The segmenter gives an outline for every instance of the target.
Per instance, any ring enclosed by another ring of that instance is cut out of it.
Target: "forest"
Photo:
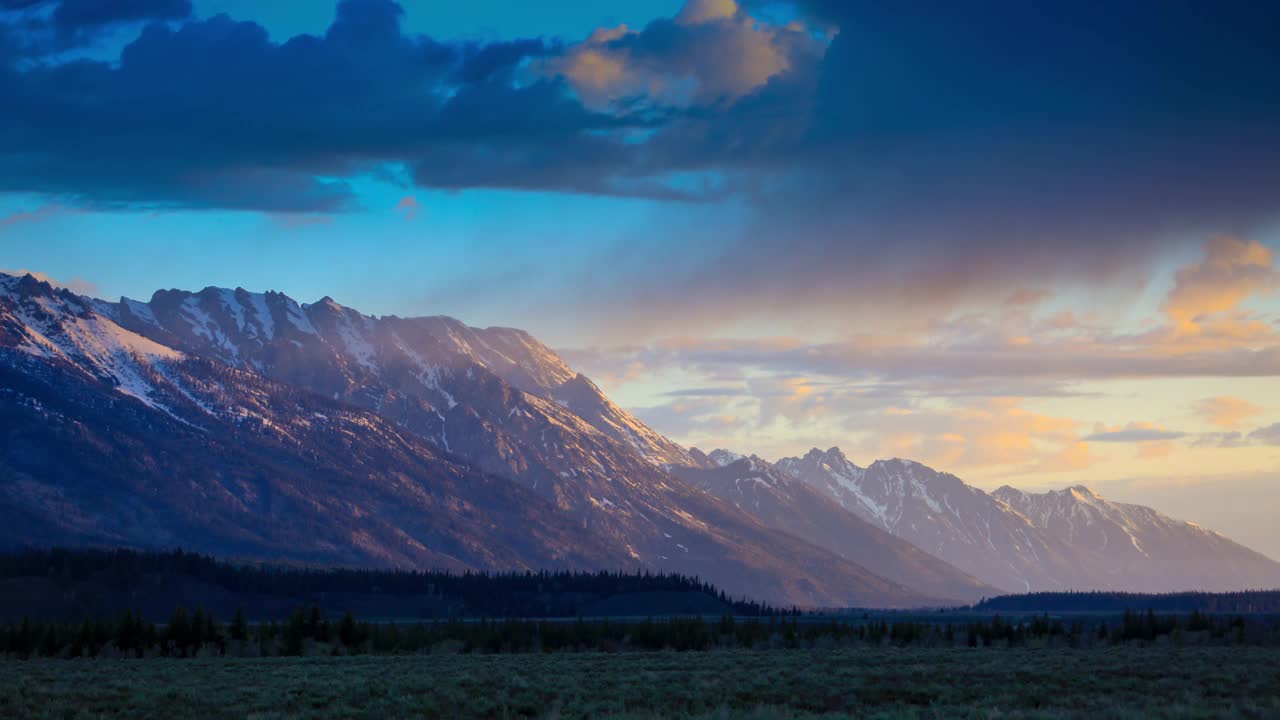
[[[115,621],[46,622],[27,619],[0,628],[0,657],[12,659],[51,658],[151,658],[317,656],[587,652],[834,649],[839,648],[1091,648],[1121,646],[1280,646],[1280,622],[1235,616],[1212,616],[1195,611],[1185,616],[1127,611],[1117,620],[1099,617],[1066,621],[1046,615],[1010,620],[995,616],[987,620],[960,619],[950,622],[831,619],[793,615],[742,619],[727,614],[715,621],[699,617],[611,621],[607,619],[562,621],[518,619],[397,623],[359,621],[349,612],[335,621],[316,608],[295,610],[286,621],[250,624],[241,610],[224,624],[202,609],[177,608],[165,623],[155,624],[129,612]]]
[[[1045,592],[1002,596],[983,600],[973,606],[973,610],[983,612],[1120,613],[1126,610],[1151,610],[1170,613],[1188,613],[1193,612],[1250,614],[1265,613],[1280,614],[1280,589],[1218,593],[1188,592],[1160,594],[1146,594],[1119,592]]]
[[[57,620],[92,618],[113,619],[129,611],[158,623],[167,619],[176,606],[201,606],[226,618],[239,609],[253,620],[285,620],[295,609],[316,606],[333,614],[351,611],[361,618],[408,619],[523,617],[710,615],[768,616],[795,612],[744,599],[733,599],[709,583],[677,574],[605,571],[549,571],[500,573],[328,568],[227,561],[180,550],[152,552],[123,549],[56,549],[23,550],[0,555],[0,620],[19,620],[25,616]]]

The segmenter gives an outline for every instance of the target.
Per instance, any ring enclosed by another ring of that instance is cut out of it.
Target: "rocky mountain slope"
[[[1280,587],[1280,564],[1196,523],[1174,519],[1145,506],[1112,502],[1085,486],[1079,485],[1061,490],[1033,494],[1005,486],[995,491],[992,495],[1034,523],[1046,535],[1074,549],[1081,567],[1093,583],[1106,583],[1105,587],[1162,592],[1185,590],[1237,590]]]
[[[290,560],[453,568],[646,567],[707,577],[734,594],[803,605],[910,606],[973,598],[990,592],[1092,588],[1152,591],[1280,586],[1279,565],[1210,531],[1139,506],[1111,503],[1082,487],[1037,495],[1006,488],[989,494],[918,463],[894,459],[859,467],[835,448],[773,463],[720,450],[708,454],[681,448],[610,401],[596,385],[527,333],[509,328],[474,328],[448,317],[371,317],[331,300],[302,305],[282,294],[220,289],[159,291],[148,301],[106,302],[55,289],[33,277],[0,277],[0,505],[13,520],[0,532],[0,544],[64,542],[188,547],[216,553]]]
[[[326,300],[305,307],[280,294],[208,289],[200,293],[160,292],[149,302],[105,303],[55,289],[35,278],[0,277],[0,365],[5,373],[0,409],[7,417],[0,453],[0,497],[15,522],[0,531],[3,543],[80,542],[183,546],[215,553],[287,559],[450,567],[650,567],[706,577],[735,594],[808,605],[921,605],[936,599],[766,525],[754,517],[672,477],[661,466],[688,456],[606,400],[590,382],[569,370],[549,351],[518,330],[475,330],[448,318],[370,318]]]
[[[676,476],[753,515],[765,523],[820,547],[826,548],[887,578],[922,590],[934,596],[968,603],[999,593],[997,589],[980,581],[848,511],[823,493],[756,456],[741,457],[719,450],[711,453],[703,467],[675,467],[672,471]],[[703,457],[696,448],[690,452],[696,457]]]
[[[990,584],[1014,592],[1071,589],[1108,589],[1153,592],[1201,589],[1222,590],[1280,586],[1280,565],[1218,534],[1140,506],[1111,504],[1083,486],[1035,496],[1007,487],[990,494],[969,485],[957,477],[908,460],[879,460],[864,468],[854,464],[836,447],[824,452],[814,448],[805,457],[781,459],[776,467],[823,493],[862,518]]]

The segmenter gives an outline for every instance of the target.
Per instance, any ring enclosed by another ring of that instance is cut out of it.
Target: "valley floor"
[[[53,660],[0,662],[0,716],[31,718],[503,718],[526,717],[567,718],[762,718],[858,717],[881,718],[1280,718],[1280,649],[1252,647],[1190,648],[1122,647],[1090,650],[1004,649],[913,649],[732,651],[700,653],[445,655],[390,657],[156,660]]]

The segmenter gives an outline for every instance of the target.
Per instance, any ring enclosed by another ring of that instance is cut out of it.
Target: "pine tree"
[[[237,608],[232,624],[229,629],[229,634],[231,639],[242,642],[247,641],[249,636],[249,630],[243,608]]]
[[[347,611],[342,618],[339,629],[339,639],[342,645],[350,651],[355,649],[355,647],[360,641],[358,628],[351,612]]]
[[[191,623],[186,609],[179,606],[171,617],[166,630],[166,639],[174,654],[185,657],[191,636]]]
[[[284,631],[284,654],[294,656],[301,655],[307,635],[307,620],[302,610],[298,609],[292,613]]]

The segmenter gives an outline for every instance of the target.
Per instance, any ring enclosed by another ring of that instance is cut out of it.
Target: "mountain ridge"
[[[272,436],[263,453],[291,453],[291,464],[344,476],[356,489],[369,481],[349,476],[352,470],[422,496],[450,462],[468,477],[502,478],[515,496],[541,497],[525,522],[486,523],[496,547],[486,556],[474,542],[457,562],[486,569],[529,566],[563,556],[610,567],[636,564],[710,578],[730,592],[785,603],[908,606],[941,602],[817,547],[768,527],[754,518],[669,476],[643,452],[644,436],[616,439],[550,397],[521,390],[459,348],[481,349],[533,390],[568,373],[503,356],[522,347],[540,352],[523,340],[499,347],[459,323],[370,317],[326,301],[303,306],[284,295],[262,293],[259,298],[215,288],[195,293],[163,290],[152,303],[95,301],[30,279],[7,279],[0,286],[0,353],[11,387],[29,388],[2,398],[15,426],[37,434],[45,426],[111,426],[113,421],[94,408],[109,407],[125,420],[121,432],[139,460],[170,468],[146,450],[150,444],[170,458],[201,455],[148,437],[207,432],[223,445],[244,440],[251,460],[262,443],[241,438],[245,421]],[[111,530],[114,517],[94,513],[95,503],[72,483],[68,457],[26,457],[22,447],[56,442],[133,467],[129,456],[110,455],[79,435],[20,439],[10,434],[3,447],[8,499],[64,537],[139,540],[139,534]],[[300,441],[309,416],[260,412],[247,418],[242,409],[271,396],[261,383],[309,397],[304,406],[351,407],[367,426],[421,445],[411,455],[426,463],[400,479],[402,461],[380,459],[391,439],[366,442],[350,429],[324,430],[322,441],[377,457],[374,468],[341,468]],[[260,518],[221,483],[237,476],[238,458],[213,452],[208,477],[193,492],[223,496],[234,511],[222,534],[208,532],[209,524],[174,525],[169,534],[196,533],[212,551],[233,541],[230,534],[253,535]],[[451,528],[447,516],[427,515],[447,531],[429,541],[391,535],[375,544],[386,561],[385,543],[447,547],[469,536],[467,528]],[[306,503],[293,505],[286,526],[348,527]],[[135,468],[129,473],[108,473],[122,507],[145,496],[126,494],[133,476],[164,486],[163,477]],[[329,549],[315,550],[328,559],[370,540],[355,527],[345,542],[320,534]],[[626,424],[630,416],[599,398],[597,420]],[[82,403],[63,403],[62,414],[35,411],[57,397],[59,388]],[[441,508],[468,497],[467,485],[444,485]],[[568,534],[543,547],[528,535],[558,528]],[[324,486],[324,497],[356,492],[336,481]],[[81,523],[59,524],[62,507],[83,515]],[[377,525],[367,506],[355,502],[348,511]],[[215,404],[203,386],[214,386],[227,402]],[[597,393],[594,384],[579,382],[576,392]],[[57,478],[62,485],[39,484],[38,476]],[[37,519],[23,531],[38,538]],[[141,356],[129,348],[165,349]],[[482,508],[483,496],[466,506]],[[438,562],[420,554],[417,562]]]
[[[988,494],[957,477],[914,461],[897,458],[875,461],[863,469],[850,461],[837,447],[777,461],[780,468],[823,492],[854,513],[990,584],[1017,592],[1080,589],[1123,590],[1146,592],[1249,589],[1272,584],[1280,586],[1280,563],[1192,522],[1173,519],[1146,506],[1111,502],[1083,484],[1036,494],[1006,486]],[[1152,553],[1141,546],[1144,536],[1151,544]],[[1127,547],[1111,543],[1125,538]]]
[[[361,471],[369,478],[389,477],[381,463],[414,447],[410,484],[438,478],[443,492],[482,511],[483,497],[470,498],[465,483],[493,477],[511,484],[508,506],[530,497],[531,525],[500,542],[531,545],[483,550],[483,538],[462,529],[433,543],[470,548],[450,562],[492,569],[492,563],[583,562],[629,563],[706,577],[729,590],[771,601],[815,605],[925,605],[972,599],[991,590],[1098,588],[1159,591],[1199,586],[1161,587],[1161,578],[1238,587],[1244,577],[1280,577],[1276,563],[1221,536],[1139,506],[1110,503],[1083,486],[1041,495],[1005,487],[988,494],[947,473],[899,457],[858,467],[835,446],[770,463],[755,455],[682,448],[613,403],[596,385],[526,331],[498,326],[477,329],[449,316],[370,316],[325,298],[304,305],[281,293],[209,287],[199,291],[157,290],[150,301],[103,301],[55,288],[35,278],[0,275],[0,357],[11,387],[49,382],[86,401],[59,419],[32,409],[33,396],[8,391],[0,400],[16,422],[111,422],[93,408],[108,405],[126,417],[125,436],[145,451],[150,433],[204,432],[241,439],[246,422],[272,437],[244,436],[255,454],[295,453],[297,464],[336,473],[333,452],[307,448],[298,438],[354,448],[379,461]],[[274,416],[262,396],[313,415],[318,401],[364,414],[356,425],[310,428],[311,415]],[[27,479],[0,489],[43,512],[49,522],[60,487],[33,490]],[[389,527],[369,552],[384,559],[400,551]],[[0,469],[26,458],[10,433]],[[140,416],[103,392],[133,398],[158,417]],[[94,452],[87,436],[73,436],[81,453]],[[201,492],[225,492],[220,479],[212,478]],[[555,543],[581,543],[594,548],[585,554]],[[371,543],[355,528],[347,543]],[[1197,570],[1189,573],[1175,559],[1194,560]],[[540,527],[560,540],[529,536]],[[320,508],[299,512],[318,523]],[[77,512],[93,507],[80,496]],[[342,439],[366,431],[372,438]]]

